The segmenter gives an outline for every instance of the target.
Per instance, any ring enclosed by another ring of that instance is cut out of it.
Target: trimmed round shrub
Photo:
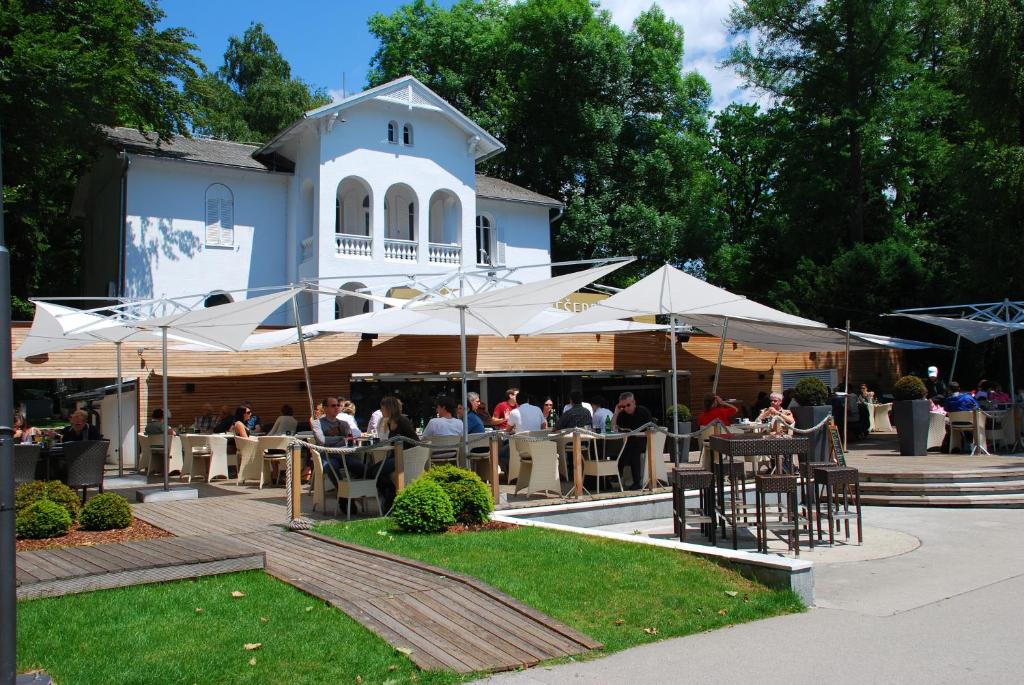
[[[413,482],[397,495],[390,515],[401,530],[411,532],[432,533],[444,531],[456,522],[451,500],[439,484],[432,479],[420,478]]]
[[[131,525],[133,517],[130,503],[123,497],[113,493],[103,493],[89,500],[81,512],[80,519],[81,527],[86,530],[101,531],[126,528]]]
[[[23,484],[17,488],[15,495],[15,505],[16,515],[23,511],[36,502],[45,499],[60,505],[65,509],[73,522],[78,520],[81,510],[80,500],[78,494],[68,486],[56,480],[50,481],[35,481]]]
[[[469,470],[449,465],[435,466],[425,472],[423,477],[437,482],[448,496],[451,501],[456,521],[467,524],[479,524],[487,521],[493,508],[493,500],[488,487],[477,474]]]
[[[898,401],[915,400],[926,398],[927,389],[923,381],[919,378],[915,376],[903,376],[893,385],[893,398]]]
[[[692,421],[692,414],[690,409],[684,404],[677,404],[668,407],[666,411],[666,420],[671,421],[673,416],[678,413],[679,422]]]
[[[47,499],[40,499],[26,507],[23,511],[17,514],[15,524],[17,537],[31,539],[40,539],[57,537],[65,535],[72,525],[72,520],[68,512],[63,506]]]
[[[819,379],[814,377],[804,377],[793,387],[793,396],[801,406],[820,406],[828,404],[829,394],[827,386]]]

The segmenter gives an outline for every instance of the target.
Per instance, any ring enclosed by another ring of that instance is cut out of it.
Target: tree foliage
[[[223,65],[214,73],[204,73],[202,77],[192,82],[190,89],[200,104],[195,120],[196,132],[234,141],[265,142],[299,118],[307,111],[328,103],[330,99],[323,89],[314,88],[299,79],[291,77],[291,67],[280,53],[275,42],[260,23],[252,23],[242,37],[230,36]]]

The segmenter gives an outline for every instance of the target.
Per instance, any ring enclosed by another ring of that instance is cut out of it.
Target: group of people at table
[[[69,424],[60,430],[40,429],[33,426],[27,417],[19,413],[15,413],[13,425],[13,440],[15,444],[29,444],[53,441],[60,443],[76,441],[98,440],[102,439],[99,429],[89,422],[89,412],[79,409],[69,414]]]

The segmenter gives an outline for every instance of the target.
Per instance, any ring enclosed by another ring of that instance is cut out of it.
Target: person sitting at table
[[[795,426],[795,418],[790,410],[782,408],[783,398],[783,394],[776,392],[772,392],[769,397],[770,401],[769,407],[761,411],[755,420],[759,422],[771,424],[770,431],[775,434],[788,434],[789,430]]]
[[[269,435],[293,435],[297,430],[297,421],[294,416],[294,412],[292,406],[288,404],[285,404],[281,407],[279,415],[268,434]]]
[[[875,403],[875,393],[871,391],[866,383],[861,383],[858,394],[859,400],[864,403]]]
[[[411,441],[418,441],[415,428],[412,422],[402,411],[402,403],[397,397],[387,396],[381,399],[380,405],[381,419],[377,427],[379,437],[384,440],[400,436]],[[395,469],[395,459],[392,451],[386,458],[380,469],[377,480],[377,486],[383,512],[389,511],[396,495],[396,487],[392,477]],[[414,443],[404,442],[403,448],[411,447]]]
[[[961,392],[959,383],[956,381],[950,381],[948,387],[950,394],[946,397],[943,405],[947,412],[966,411],[971,411],[979,408],[978,402],[970,394]]]
[[[527,393],[520,391],[516,397],[517,407],[511,411],[508,421],[508,427],[510,431],[518,432],[541,431],[548,427],[541,409],[529,403],[531,398]]]
[[[546,397],[541,404],[541,409],[545,424],[545,426],[551,426],[553,422],[551,417],[554,410],[554,403],[552,397]]]
[[[214,412],[212,403],[206,402],[202,407],[203,413],[195,418],[194,423],[194,428],[197,433],[202,434],[207,434],[212,432],[217,423],[218,419]]]
[[[593,415],[584,405],[582,398],[582,392],[573,390],[570,394],[570,402],[569,409],[563,412],[556,426],[557,429],[562,430],[572,428],[585,428],[590,429],[593,424]]]
[[[29,420],[24,416],[20,414],[16,414],[14,420],[14,430],[13,439],[16,444],[31,444],[36,435],[42,435],[39,430],[31,426]]]
[[[716,420],[720,421],[726,425],[730,425],[734,416],[738,413],[738,409],[735,405],[725,401],[719,396],[715,394],[707,394],[704,399],[704,411],[698,416],[697,421],[699,426],[704,427]]]
[[[231,428],[234,422],[234,415],[229,405],[221,405],[219,412],[219,417],[212,431],[214,434],[227,433]]]
[[[945,416],[947,412],[943,405],[945,400],[944,396],[936,395],[929,399],[930,403],[929,409],[930,413],[936,413]]]
[[[463,422],[456,417],[457,407],[454,399],[447,396],[438,396],[436,403],[436,417],[431,419],[423,430],[421,438],[426,439],[433,436],[443,436],[450,435],[459,436],[463,435]]]
[[[350,429],[348,423],[339,417],[340,403],[336,396],[329,396],[323,400],[324,415],[318,419],[310,416],[310,422],[315,438],[318,443],[327,447],[345,447],[350,436]],[[325,473],[332,483],[337,484],[335,472],[343,472],[342,461],[348,468],[349,473],[352,477],[361,478],[364,474],[364,468],[362,459],[351,454],[342,455],[338,453],[321,453]],[[325,468],[329,462],[333,469]]]
[[[383,415],[381,410],[377,408],[371,415],[368,421],[366,433],[374,433],[378,432],[379,425]]]
[[[493,417],[494,427],[499,430],[507,430],[509,423],[509,418],[513,409],[517,408],[517,396],[519,392],[517,388],[508,388],[506,391],[506,400],[500,403],[495,407]]]
[[[351,400],[344,400],[340,402],[341,405],[338,417],[344,421],[349,425],[352,438],[359,438],[362,434],[355,417],[356,410],[356,406]]]
[[[163,435],[165,425],[164,416],[164,410],[158,407],[153,410],[151,419],[144,428],[144,433],[149,436],[156,435]],[[170,437],[176,435],[174,428],[168,428],[167,432]]]
[[[601,433],[606,432],[606,428],[610,427],[610,421],[612,417],[612,411],[607,408],[607,403],[604,397],[600,395],[592,397],[590,403],[592,407],[593,421],[592,426],[595,431]]]
[[[997,382],[990,383],[988,396],[991,403],[995,405],[1011,404],[1011,397],[1003,391],[1001,384]]]
[[[465,419],[467,426],[468,434],[477,434],[486,432],[482,417],[479,412],[481,402],[479,394],[474,392],[467,392],[467,398],[471,409],[465,413]]]
[[[247,431],[249,435],[257,434],[262,432],[261,418],[254,412],[253,405],[249,400],[245,400],[240,404],[250,410],[245,421]]]
[[[637,404],[635,397],[632,392],[622,392],[619,397],[619,401],[612,416],[612,429],[616,432],[626,432],[638,429],[652,420],[652,415],[648,409]],[[633,480],[630,489],[641,489],[644,479],[644,467],[646,451],[646,435],[638,434],[627,438],[619,461],[620,483],[624,483],[622,476],[625,467],[629,465]]]
[[[103,438],[98,428],[88,423],[88,413],[84,410],[79,409],[71,413],[69,419],[70,425],[64,428],[60,433],[62,442],[94,440],[99,440]]]

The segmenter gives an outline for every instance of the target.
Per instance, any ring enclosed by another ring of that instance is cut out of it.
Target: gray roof
[[[478,197],[499,200],[528,203],[554,207],[563,207],[562,202],[500,179],[476,174],[476,193]]]
[[[144,133],[135,129],[120,127],[114,128],[102,127],[102,131],[113,145],[128,152],[187,161],[266,171],[268,167],[251,156],[258,146],[206,138],[189,138],[182,136],[174,136],[168,141],[161,142],[155,133]]]

